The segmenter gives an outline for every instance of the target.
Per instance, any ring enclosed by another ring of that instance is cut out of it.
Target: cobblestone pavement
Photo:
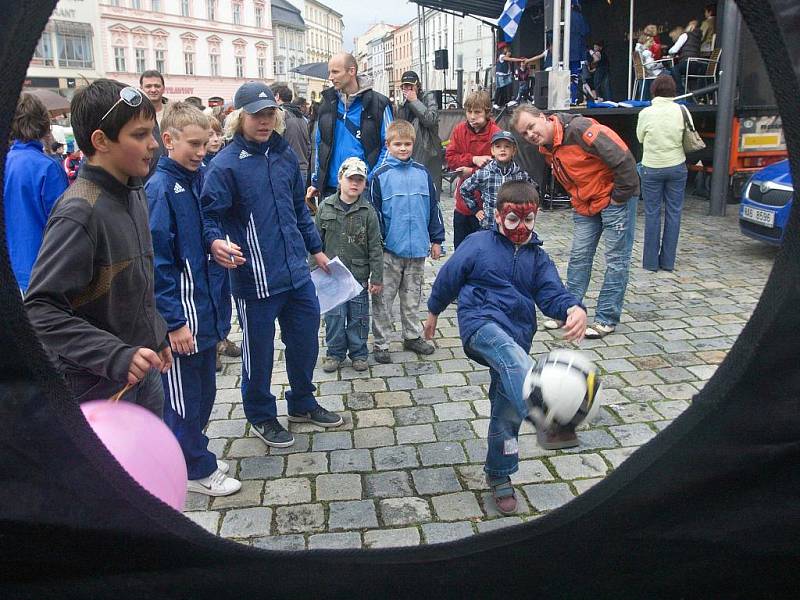
[[[512,478],[519,500],[519,515],[501,518],[494,508],[482,474],[489,414],[488,370],[464,357],[453,306],[440,316],[436,353],[422,359],[402,349],[398,334],[391,346],[393,364],[379,365],[371,361],[369,373],[357,373],[347,365],[337,373],[315,372],[321,405],[344,414],[345,425],[329,432],[307,424],[292,424],[296,445],[285,449],[269,449],[249,432],[238,387],[242,364],[229,358],[218,379],[218,395],[208,428],[212,451],[230,462],[232,472],[244,482],[240,493],[219,499],[190,493],[184,514],[213,533],[262,548],[289,549],[380,547],[442,542],[532,519],[569,501],[595,484],[679,415],[723,359],[755,306],[774,260],[775,250],[740,236],[734,206],[724,218],[706,217],[707,203],[689,197],[685,210],[676,272],[651,273],[640,269],[643,220],[641,205],[625,311],[616,332],[601,340],[583,342],[580,347],[605,373],[600,419],[579,433],[581,447],[569,451],[547,452],[538,447],[531,427],[524,423],[520,437],[520,470]],[[565,277],[572,227],[570,210],[541,212],[536,228],[548,251]],[[286,375],[282,351],[277,355],[272,390],[278,397],[278,413],[286,415]],[[575,346],[561,340],[558,332],[538,331],[531,352],[535,356],[555,348]],[[604,266],[598,259],[587,300],[590,320]],[[427,262],[425,298],[440,263]],[[445,198],[444,213],[450,222],[452,199]],[[231,338],[242,339],[235,325]]]

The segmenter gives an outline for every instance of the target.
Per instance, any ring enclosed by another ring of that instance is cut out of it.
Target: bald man
[[[329,62],[329,78],[333,86],[323,92],[319,108],[314,143],[314,167],[306,197],[309,207],[315,212],[314,198],[321,193],[323,198],[335,193],[338,181],[337,176],[339,168],[346,158],[357,157],[366,163],[370,172],[383,161],[386,152],[385,137],[386,128],[393,118],[391,103],[387,97],[371,89],[371,82],[357,75],[357,62],[351,54],[341,53],[333,56]]]

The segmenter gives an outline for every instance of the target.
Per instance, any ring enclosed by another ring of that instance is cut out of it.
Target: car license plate
[[[773,227],[775,220],[775,212],[756,208],[749,206],[743,206],[741,217],[746,220],[769,227]]]

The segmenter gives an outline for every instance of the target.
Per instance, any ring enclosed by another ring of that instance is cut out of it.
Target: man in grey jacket
[[[415,71],[405,71],[401,78],[403,102],[398,111],[398,117],[408,121],[414,126],[416,133],[416,139],[412,156],[413,160],[425,166],[430,174],[438,193],[441,193],[441,184],[443,155],[441,141],[438,131],[438,124],[439,118],[436,97],[433,92],[422,93],[419,77]]]
[[[288,86],[278,86],[272,89],[277,102],[284,111],[286,127],[283,136],[297,156],[303,181],[307,184],[311,146],[307,122],[299,108],[291,103],[294,94]]]

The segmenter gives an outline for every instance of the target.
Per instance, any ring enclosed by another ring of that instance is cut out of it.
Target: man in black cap
[[[429,172],[438,192],[441,193],[442,147],[438,129],[438,110],[436,98],[433,92],[422,93],[419,77],[415,71],[405,71],[401,78],[401,85],[403,97],[403,102],[399,110],[398,117],[411,122],[416,132],[416,139],[412,156],[413,160],[425,166]]]

